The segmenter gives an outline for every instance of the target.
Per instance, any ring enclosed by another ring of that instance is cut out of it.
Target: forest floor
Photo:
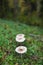
[[[17,22],[11,21],[12,20],[7,21],[9,20],[4,20],[0,19],[0,65],[43,65],[43,28],[41,28],[37,26],[28,26],[28,25]],[[27,51],[24,55],[23,53],[23,58],[21,59],[20,55],[15,52],[15,48],[20,45],[18,44],[20,43],[16,42],[15,38],[16,40],[16,35],[18,34],[25,34],[26,41],[23,43],[21,43],[22,45],[27,47]]]

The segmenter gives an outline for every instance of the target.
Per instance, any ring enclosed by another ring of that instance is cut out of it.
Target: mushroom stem
[[[23,61],[23,58],[21,53],[21,65],[22,65]]]
[[[21,55],[21,61],[22,59],[22,53]]]

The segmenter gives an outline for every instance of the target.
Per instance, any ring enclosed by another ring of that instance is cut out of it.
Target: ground
[[[17,21],[15,22],[10,20],[8,21],[9,20],[4,20],[0,19],[0,65],[43,65],[43,28],[36,26],[29,26],[25,24],[20,23]],[[19,54],[15,52],[15,48],[20,45],[20,43],[16,42],[15,38],[16,40],[16,35],[20,33],[21,35],[21,33],[25,34],[25,38],[26,38],[25,42],[21,43],[21,45],[28,47],[27,48],[27,52],[26,53],[22,55],[22,60]]]

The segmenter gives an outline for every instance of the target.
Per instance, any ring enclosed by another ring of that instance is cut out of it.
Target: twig
[[[32,37],[35,39],[37,39],[37,41],[39,41],[43,42],[43,36],[39,35],[31,34],[28,35]]]

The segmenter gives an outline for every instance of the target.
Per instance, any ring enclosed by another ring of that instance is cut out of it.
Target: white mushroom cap
[[[23,34],[18,34],[16,37],[16,41],[19,42],[24,42],[25,40],[24,36],[26,35]]]
[[[19,42],[24,42],[25,40],[25,38],[16,38],[16,41]]]
[[[22,38],[26,35],[22,34],[18,34],[17,36],[16,34],[16,38]]]
[[[26,53],[27,51],[27,47],[23,46],[18,46],[15,50],[17,53],[22,54]]]

